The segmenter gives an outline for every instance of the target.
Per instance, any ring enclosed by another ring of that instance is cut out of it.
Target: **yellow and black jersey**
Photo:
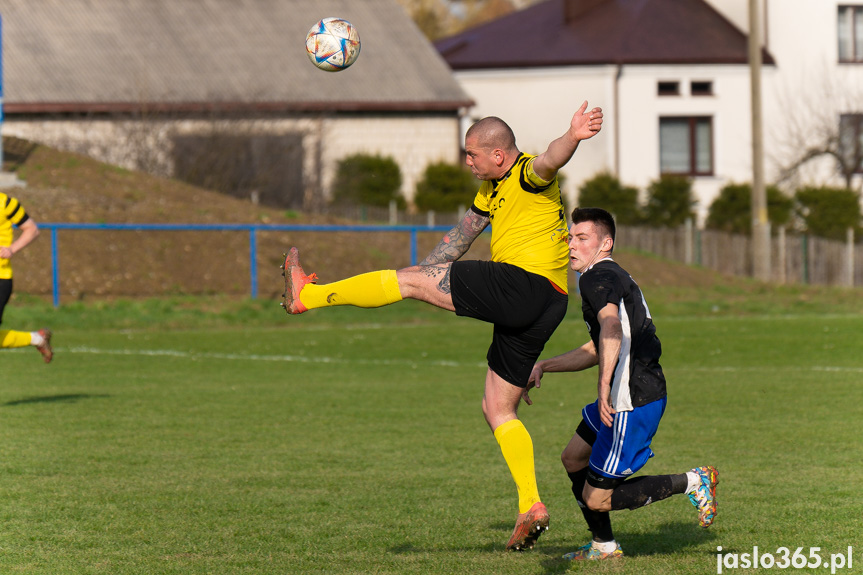
[[[20,204],[17,199],[0,192],[0,246],[7,247],[12,244],[14,238],[13,231],[13,225],[19,226],[28,220],[29,218],[24,209]],[[0,258],[0,279],[12,279],[12,268],[9,260],[4,258]]]
[[[568,248],[568,230],[558,181],[556,177],[550,182],[540,178],[533,170],[534,155],[520,154],[515,163],[502,179],[483,182],[475,198],[472,210],[489,218],[492,226],[491,255],[492,261],[511,264],[547,278],[566,293],[567,288]]]

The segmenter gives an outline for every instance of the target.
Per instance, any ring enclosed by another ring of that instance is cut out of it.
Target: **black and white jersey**
[[[618,306],[618,315],[622,328],[621,346],[612,381],[611,398],[613,408],[619,412],[645,405],[666,396],[666,381],[659,362],[661,347],[647,304],[639,287],[629,274],[615,262],[609,258],[599,261],[580,276],[579,283],[583,315],[592,340],[598,352],[600,327],[597,317],[599,311],[610,303]]]

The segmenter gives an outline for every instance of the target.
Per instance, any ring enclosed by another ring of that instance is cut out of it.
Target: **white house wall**
[[[659,119],[663,117],[686,116],[708,116],[713,118],[713,151],[714,175],[692,178],[697,214],[702,221],[712,201],[722,187],[729,182],[751,181],[751,129],[748,67],[728,65],[723,66],[624,66],[620,79],[620,165],[618,175],[623,183],[644,190],[660,176],[659,131]],[[711,81],[713,88],[713,96],[690,96],[691,81]],[[678,96],[658,96],[658,81],[678,81],[682,92]]]
[[[338,161],[347,156],[358,153],[378,154],[392,157],[400,166],[402,177],[402,193],[409,202],[413,200],[416,187],[428,165],[437,162],[460,163],[460,145],[459,120],[454,116],[358,116],[354,117],[340,117],[324,120],[322,164],[322,178],[325,197],[331,197],[331,186]]]

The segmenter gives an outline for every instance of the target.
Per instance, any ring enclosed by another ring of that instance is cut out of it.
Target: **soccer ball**
[[[331,72],[339,71],[347,68],[355,62],[360,53],[361,43],[357,29],[349,21],[339,18],[329,17],[321,20],[310,29],[306,39],[306,50],[312,63],[320,69]]]

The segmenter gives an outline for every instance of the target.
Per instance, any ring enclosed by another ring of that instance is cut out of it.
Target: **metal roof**
[[[748,37],[703,0],[547,0],[533,6],[436,42],[435,46],[454,70],[475,69],[614,64],[744,64],[748,62]],[[773,58],[765,51],[762,56],[765,64],[773,64]]]
[[[0,0],[3,30],[4,109],[9,113],[124,111],[144,107],[153,110],[249,110],[291,112],[325,111],[451,111],[471,103],[452,75],[450,69],[395,0]],[[305,34],[318,19],[333,15],[350,20],[358,29],[362,40],[361,56],[351,68],[333,74],[316,69],[305,53]]]

